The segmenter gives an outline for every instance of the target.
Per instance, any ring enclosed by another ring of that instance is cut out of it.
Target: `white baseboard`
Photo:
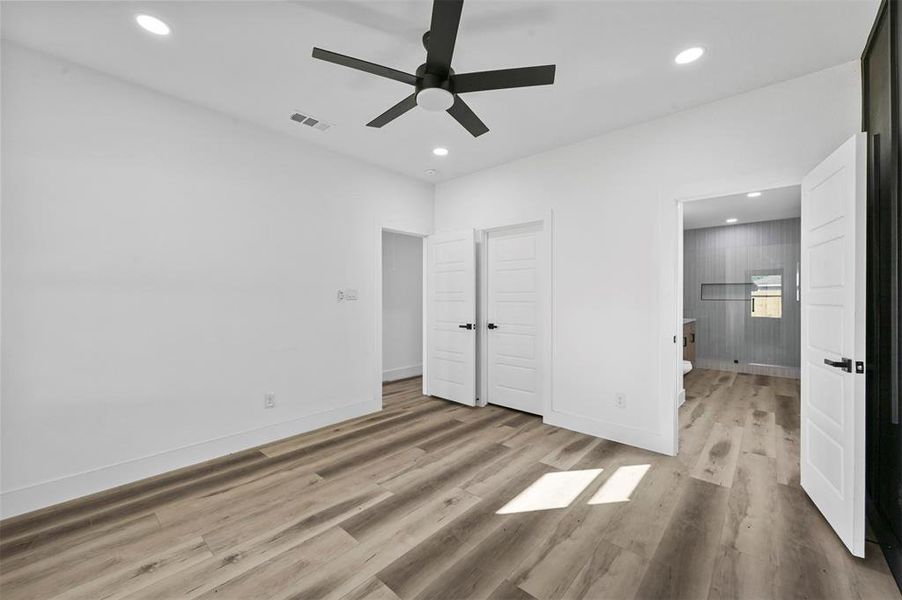
[[[244,450],[381,410],[381,398],[329,410],[167,451],[162,453],[130,460],[0,493],[0,518],[7,518],[105,490]]]
[[[385,370],[383,373],[383,382],[389,382],[422,375],[422,364],[408,366]]]
[[[686,393],[685,389],[682,389],[679,393],[677,399],[677,404],[678,408],[682,406],[685,403],[686,399]]]
[[[667,455],[674,455],[673,449],[666,444],[664,438],[659,434],[648,430],[629,427],[607,422],[593,420],[553,411],[543,417],[543,422],[546,424],[633,446]]]

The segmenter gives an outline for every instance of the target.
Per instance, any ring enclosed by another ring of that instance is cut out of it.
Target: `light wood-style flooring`
[[[687,401],[680,411],[680,455],[668,457],[542,424],[540,418],[497,407],[469,408],[421,396],[419,379],[385,385],[384,411],[74,502],[0,523],[0,596],[3,600],[66,598],[149,598],[424,600],[483,598],[515,600],[717,598],[894,599],[901,598],[876,545],[868,544],[866,560],[853,559],[845,550],[798,485],[799,423],[798,381],[697,369],[686,377]]]

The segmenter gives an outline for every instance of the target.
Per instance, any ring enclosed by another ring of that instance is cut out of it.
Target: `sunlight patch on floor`
[[[542,476],[495,513],[506,514],[563,508],[569,506],[602,471],[602,469],[579,470],[548,473]]]
[[[650,467],[649,463],[640,465],[621,466],[614,472],[589,501],[589,505],[623,502],[629,501],[632,494]]]

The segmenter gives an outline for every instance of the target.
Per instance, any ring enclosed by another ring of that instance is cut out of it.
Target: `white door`
[[[468,230],[459,232],[439,233],[427,237],[427,298],[426,309],[427,335],[424,392],[430,395],[474,406],[476,398],[476,310],[475,231]]]
[[[539,362],[540,358],[540,298],[538,264],[539,226],[520,228],[489,232],[486,239],[486,286],[487,308],[486,320],[487,352],[487,402],[536,414],[542,414]]]
[[[865,279],[866,134],[858,134],[845,143],[805,177],[802,184],[801,247],[801,485],[851,552],[857,556],[864,556],[865,517],[865,377],[863,373],[864,349]]]

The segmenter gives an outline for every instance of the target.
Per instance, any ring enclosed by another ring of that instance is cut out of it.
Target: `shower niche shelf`
[[[758,287],[753,283],[701,283],[701,295],[700,299],[704,301],[740,301],[749,302],[751,299],[751,293]]]

